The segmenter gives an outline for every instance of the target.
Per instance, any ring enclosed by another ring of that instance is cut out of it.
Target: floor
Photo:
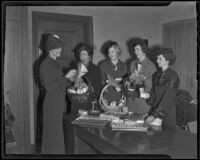
[[[77,138],[76,139],[76,144],[77,148],[75,150],[75,154],[98,154],[99,152],[93,148],[83,141],[81,139]]]
[[[89,145],[80,139],[78,138],[76,138],[76,144],[77,148],[76,146],[75,153],[73,154],[98,154],[98,151],[94,149]],[[36,145],[36,146],[32,148],[32,154],[41,154],[41,145],[37,144],[39,145]]]

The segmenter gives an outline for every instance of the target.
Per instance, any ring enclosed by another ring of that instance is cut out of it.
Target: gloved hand
[[[74,69],[71,70],[64,76],[69,79],[70,78],[74,77],[75,76],[77,71]]]

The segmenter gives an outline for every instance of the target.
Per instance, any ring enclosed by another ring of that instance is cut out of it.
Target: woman
[[[126,76],[128,70],[126,64],[119,59],[119,55],[120,56],[122,52],[117,42],[113,41],[111,41],[108,44],[106,51],[107,54],[109,59],[107,59],[103,62],[102,62],[100,66],[102,73],[102,81],[104,86],[106,83],[110,83],[113,86],[115,86],[115,88],[111,87],[108,87],[109,93],[108,91],[105,95],[105,97],[110,105],[113,101],[117,101],[121,97],[121,93],[118,92],[119,91],[121,91],[121,86],[120,88],[119,82],[121,82],[122,78]],[[116,90],[118,91],[116,92],[115,90]]]
[[[78,114],[78,110],[81,109],[88,110],[92,109],[92,103],[90,102],[97,100],[100,94],[102,87],[101,81],[102,81],[101,69],[92,62],[93,51],[93,47],[88,44],[82,43],[80,43],[80,44],[76,46],[75,55],[78,61],[79,62],[80,62],[86,66],[87,70],[86,74],[84,74],[82,78],[89,82],[91,86],[92,90],[92,92],[90,96],[90,101],[86,104],[72,106],[71,111],[72,114]]]
[[[147,44],[145,44],[144,40],[140,40],[133,44],[135,45],[134,46],[135,54],[137,58],[137,60],[135,60],[131,63],[130,70],[129,83],[134,83],[134,92],[139,94],[132,94],[137,96],[135,97],[129,97],[127,101],[128,106],[128,110],[134,113],[139,114],[148,113],[150,107],[151,106],[147,105],[145,98],[149,98],[149,94],[152,88],[152,77],[156,70],[156,68],[154,64],[149,59],[146,55],[148,52],[148,48]],[[136,84],[136,81],[135,81],[137,77],[140,77],[140,79]],[[141,85],[137,85],[140,83],[141,83]]]
[[[122,52],[117,42],[111,40],[107,47],[106,52],[108,56],[109,59],[108,59],[101,64],[100,67],[102,72],[102,76],[103,84],[105,84],[107,79],[108,80],[111,76],[114,79],[120,78],[124,77],[127,73],[127,68],[126,64],[119,59],[119,57],[122,53]]]
[[[93,63],[92,61],[93,51],[93,47],[88,44],[82,43],[81,43],[75,47],[75,55],[79,63],[81,62],[87,68],[87,72],[82,77],[82,79],[84,79],[90,83],[92,92],[90,93],[90,97],[88,102],[84,104],[80,104],[75,102],[71,102],[71,106],[70,121],[72,121],[78,117],[78,110],[81,109],[86,110],[88,111],[92,109],[92,102],[94,102],[94,100],[97,104],[102,87],[102,78],[100,68]],[[67,132],[66,138],[67,138],[66,142],[69,143],[67,153],[72,154],[74,153],[75,133],[73,126],[69,123],[66,130]]]
[[[156,122],[157,124],[161,124],[164,126],[176,127],[176,112],[175,99],[180,82],[179,77],[177,74],[171,67],[174,63],[176,58],[174,54],[173,53],[172,49],[168,48],[163,48],[157,57],[157,62],[162,71],[155,74],[153,92],[151,96],[152,100],[151,107],[150,111],[146,119],[146,124],[150,124]]]
[[[46,93],[43,105],[43,124],[42,147],[42,154],[65,154],[64,138],[63,131],[63,114],[65,110],[66,105],[65,102],[66,88],[68,84],[69,80],[67,79],[73,75],[75,70],[71,70],[65,75],[62,74],[62,69],[57,60],[56,59],[61,56],[61,54],[63,43],[62,43],[57,35],[51,35],[53,34],[49,35],[46,44],[46,50],[48,51],[48,55],[44,61],[42,63],[40,67],[40,78],[43,83]]]

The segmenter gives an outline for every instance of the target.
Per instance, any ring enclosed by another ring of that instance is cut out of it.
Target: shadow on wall
[[[35,145],[36,143],[36,148],[35,152],[38,153],[40,153],[40,147],[42,140],[42,135],[43,117],[43,103],[45,95],[45,91],[46,93],[44,86],[42,84],[41,79],[40,81],[39,70],[40,66],[44,59],[48,56],[48,52],[45,49],[45,43],[47,39],[50,34],[45,34],[47,33],[43,34],[42,35],[40,41],[40,46],[38,46],[41,50],[41,54],[38,59],[37,58],[33,65],[33,75],[35,83],[38,86],[39,90],[39,94],[37,98],[36,115],[37,115],[36,130],[36,140]]]
[[[157,69],[158,70],[162,69],[159,67],[158,68],[157,57],[161,52],[162,46],[158,44],[157,45],[153,45],[153,46],[149,48],[148,58],[153,62]]]
[[[43,87],[42,86],[39,76],[39,70],[40,66],[43,61],[48,55],[48,53],[45,49],[45,41],[46,43],[48,36],[51,34],[45,34],[47,33],[43,34],[42,35],[40,41],[40,46],[38,46],[41,50],[41,54],[38,59],[37,58],[33,65],[33,74],[34,80],[37,86],[38,85],[39,87]]]

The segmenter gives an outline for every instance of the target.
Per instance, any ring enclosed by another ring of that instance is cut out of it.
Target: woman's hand
[[[112,86],[117,87],[119,87],[117,83],[113,80],[107,80],[107,83]]]
[[[145,120],[149,115],[146,113],[142,115],[142,119]]]
[[[145,122],[145,124],[149,125],[151,123],[156,119],[152,116],[151,116],[147,117],[147,118]]]
[[[64,76],[69,79],[75,76],[76,74],[76,70],[74,69],[71,70]]]
[[[150,94],[146,92],[142,92],[144,93],[141,93],[141,98],[148,99],[150,96]]]

